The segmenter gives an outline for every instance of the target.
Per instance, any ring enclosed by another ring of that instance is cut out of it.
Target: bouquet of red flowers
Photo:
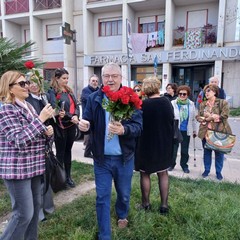
[[[142,101],[138,96],[133,90],[132,88],[127,87],[123,87],[119,89],[119,90],[115,92],[111,91],[109,86],[104,86],[102,90],[106,95],[109,99],[103,99],[102,105],[105,110],[110,113],[110,121],[121,121],[126,119],[130,119],[135,109],[141,109]],[[110,140],[113,136],[114,135],[109,134],[108,139]]]

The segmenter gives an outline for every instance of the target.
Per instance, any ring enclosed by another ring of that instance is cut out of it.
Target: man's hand
[[[71,120],[72,123],[77,124],[79,123],[79,120],[77,116],[75,115],[74,115]]]
[[[123,125],[119,122],[117,121],[113,121],[115,122],[110,122],[108,126],[108,129],[110,133],[118,135],[123,135],[124,133],[124,129]]]
[[[90,127],[90,122],[86,120],[82,119],[81,119],[78,124],[79,129],[84,132],[88,131]]]

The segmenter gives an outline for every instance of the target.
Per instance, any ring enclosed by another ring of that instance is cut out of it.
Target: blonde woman
[[[24,75],[16,71],[8,71],[1,76],[0,83],[0,99],[3,103],[0,112],[0,176],[4,181],[11,199],[12,205],[12,215],[0,239],[37,239],[38,227],[38,219],[41,200],[41,176],[45,171],[45,151],[46,137],[53,135],[53,130],[52,126],[45,126],[44,123],[47,119],[51,118],[54,113],[53,109],[48,103],[38,115],[32,106],[24,100],[29,96],[28,90],[30,82],[25,79]]]

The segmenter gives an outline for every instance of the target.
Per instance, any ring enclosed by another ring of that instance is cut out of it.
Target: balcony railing
[[[182,45],[184,45],[184,47],[188,47],[187,44],[189,44],[189,39],[191,36],[191,41],[194,45],[194,41],[198,42],[199,43],[198,46],[205,44],[213,44],[217,42],[217,26],[207,25],[203,26],[205,27],[200,28],[196,28],[188,29],[187,31],[183,28],[185,27],[180,27],[177,29],[173,30],[173,46]]]
[[[87,3],[97,2],[101,2],[114,1],[112,0],[87,0]]]
[[[21,13],[25,12],[29,12],[29,0],[11,0],[13,1],[9,1],[5,2],[5,7],[6,15],[11,14]]]
[[[61,8],[62,5],[61,0],[38,0],[34,1],[34,10],[36,11],[41,10],[52,9],[57,8]]]

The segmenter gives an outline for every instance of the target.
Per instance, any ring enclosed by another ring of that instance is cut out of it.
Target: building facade
[[[1,6],[0,29],[3,37],[14,38],[21,43],[30,39],[36,42],[37,50],[32,53],[46,62],[44,69],[45,78],[49,79],[53,70],[58,67],[64,66],[69,70],[71,85],[80,93],[82,88],[88,84],[88,78],[94,73],[101,75],[101,67],[106,63],[112,61],[121,64],[124,84],[132,86],[137,82],[141,82],[146,76],[156,74],[162,82],[161,92],[165,91],[166,85],[170,82],[175,82],[179,85],[186,84],[192,88],[192,99],[195,100],[200,88],[208,83],[209,76],[218,75],[220,80],[220,84],[226,92],[231,107],[240,107],[240,95],[237,89],[240,79],[240,0],[108,0],[5,0],[1,0]],[[73,42],[69,45],[63,43],[59,29],[64,22],[69,23],[72,30],[76,30],[76,46]]]

